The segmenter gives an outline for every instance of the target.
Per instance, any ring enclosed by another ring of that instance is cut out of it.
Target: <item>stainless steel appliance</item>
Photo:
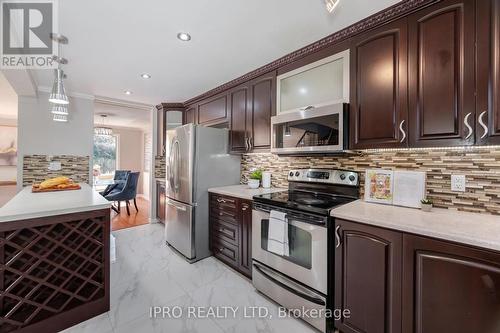
[[[329,153],[340,152],[344,151],[348,149],[348,104],[339,103],[318,107],[311,106],[299,111],[288,112],[280,114],[271,118],[272,140],[272,152],[279,154]]]
[[[290,171],[288,176],[289,184],[288,191],[255,196],[252,219],[252,233],[253,283],[255,288],[285,307],[291,309],[314,309],[325,312],[327,308],[327,296],[334,289],[329,284],[329,268],[333,263],[333,251],[328,251],[333,237],[333,222],[330,216],[330,210],[339,205],[356,200],[359,196],[359,177],[356,172],[340,170],[308,169]],[[271,211],[285,213],[285,234],[287,249],[283,255],[269,250],[270,218]],[[318,318],[304,317],[303,319],[321,331],[326,332],[327,319],[323,316]]]
[[[228,154],[228,143],[229,135],[226,129],[210,128],[188,124],[166,132],[166,173],[167,177],[166,188],[166,203],[165,234],[167,243],[192,262],[210,256],[209,246],[208,205],[208,188],[219,186],[238,184],[240,180],[240,157]]]

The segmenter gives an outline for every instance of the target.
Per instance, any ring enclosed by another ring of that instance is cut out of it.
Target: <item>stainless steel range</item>
[[[333,264],[333,249],[329,248],[334,243],[333,221],[330,217],[330,210],[338,206],[356,200],[359,196],[359,175],[355,172],[341,170],[308,169],[289,171],[289,191],[255,196],[252,220],[252,233],[253,281],[255,288],[288,309],[315,309],[324,314],[327,308],[327,296],[330,291],[328,267]],[[317,318],[306,316],[302,318],[316,328],[326,332],[327,319],[323,315]]]

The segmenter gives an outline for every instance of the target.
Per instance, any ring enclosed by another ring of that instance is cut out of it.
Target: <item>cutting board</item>
[[[55,192],[67,191],[80,190],[81,188],[82,187],[78,184],[74,184],[76,185],[73,187],[60,189],[56,188],[40,189],[38,184],[36,184],[32,186],[32,193],[36,193]]]

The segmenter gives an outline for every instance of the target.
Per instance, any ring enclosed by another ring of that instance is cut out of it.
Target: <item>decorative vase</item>
[[[421,204],[421,210],[425,212],[430,212],[432,209],[433,205],[431,204]]]
[[[258,179],[250,179],[249,178],[248,183],[249,188],[254,189],[255,189],[259,188],[260,184],[260,180]]]

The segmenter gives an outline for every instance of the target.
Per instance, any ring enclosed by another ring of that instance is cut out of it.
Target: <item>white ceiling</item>
[[[59,2],[59,12],[60,32],[68,36],[70,43],[63,48],[63,56],[70,60],[65,69],[68,75],[67,86],[69,91],[151,104],[162,102],[182,102],[261,66],[345,27],[399,1],[396,0],[342,0],[333,14],[327,14],[323,0],[199,0],[195,1],[177,0],[120,0],[65,0]],[[52,71],[37,71],[35,80],[42,86],[52,86]],[[176,40],[176,34],[181,31],[190,32],[193,41],[187,43]],[[141,79],[139,75],[146,72],[153,76],[150,80]],[[126,96],[123,90],[131,90],[134,94]]]
[[[147,110],[103,103],[96,101],[94,104],[94,125],[104,125],[114,127],[129,128],[138,129],[149,132],[151,129],[151,119],[150,121],[151,111]],[[100,115],[105,114],[109,116],[103,121]]]
[[[17,120],[18,99],[17,95],[1,71],[0,73],[0,118],[2,121],[9,120]]]

